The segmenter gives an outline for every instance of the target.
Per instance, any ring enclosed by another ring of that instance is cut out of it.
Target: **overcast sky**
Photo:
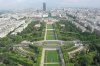
[[[33,8],[38,9],[42,8],[42,3],[45,2],[46,2],[48,10],[49,8],[53,8],[66,7],[89,7],[100,8],[100,0],[0,0],[0,9],[20,9]]]

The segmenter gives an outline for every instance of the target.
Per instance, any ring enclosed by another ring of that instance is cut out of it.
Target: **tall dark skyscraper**
[[[47,3],[43,2],[43,11],[46,11],[46,4]]]

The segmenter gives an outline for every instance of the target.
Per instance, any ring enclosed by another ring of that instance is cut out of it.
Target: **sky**
[[[24,9],[31,8],[38,9],[42,9],[42,3],[45,2],[46,2],[47,6],[48,9],[53,8],[67,7],[89,7],[96,8],[100,8],[100,0],[0,0],[0,9]]]

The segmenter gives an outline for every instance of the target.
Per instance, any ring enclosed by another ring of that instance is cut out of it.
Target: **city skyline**
[[[45,2],[46,2],[47,6],[48,9],[55,8],[68,7],[85,7],[90,8],[88,7],[95,8],[100,8],[100,3],[99,5],[100,0],[91,0],[93,1],[89,0],[69,0],[71,1],[62,0],[64,1],[60,0],[34,0],[36,1],[30,0],[13,0],[15,1],[9,0],[0,0],[0,9],[24,9],[31,8],[38,9],[42,9],[42,3]]]

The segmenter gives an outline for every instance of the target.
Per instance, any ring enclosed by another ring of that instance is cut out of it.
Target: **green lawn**
[[[51,44],[47,43],[49,44],[43,44],[46,46],[58,46],[58,44],[50,43]]]
[[[47,35],[46,39],[49,40],[55,40],[56,38],[55,37],[54,30],[47,30]],[[53,28],[52,24],[47,24],[47,29],[53,29]]]
[[[54,33],[54,31],[52,30],[48,30],[47,33],[47,35],[53,35]]]
[[[56,50],[46,50],[45,53],[45,61],[46,63],[53,62],[59,62],[59,58],[58,51]]]
[[[75,46],[76,45],[72,42],[64,42],[65,46],[64,44],[63,47],[64,49],[68,49]]]
[[[53,30],[48,30],[47,33],[47,38],[46,36],[47,40],[55,40],[55,38],[56,40],[55,35]]]
[[[53,35],[48,35],[47,38],[47,40],[55,40],[55,36]]]
[[[68,52],[73,51],[74,50],[78,48],[80,48],[75,46],[73,47],[72,47],[68,49],[65,50]]]
[[[53,29],[53,28],[52,24],[47,24],[47,29]]]
[[[46,64],[43,66],[61,66],[58,64]]]

